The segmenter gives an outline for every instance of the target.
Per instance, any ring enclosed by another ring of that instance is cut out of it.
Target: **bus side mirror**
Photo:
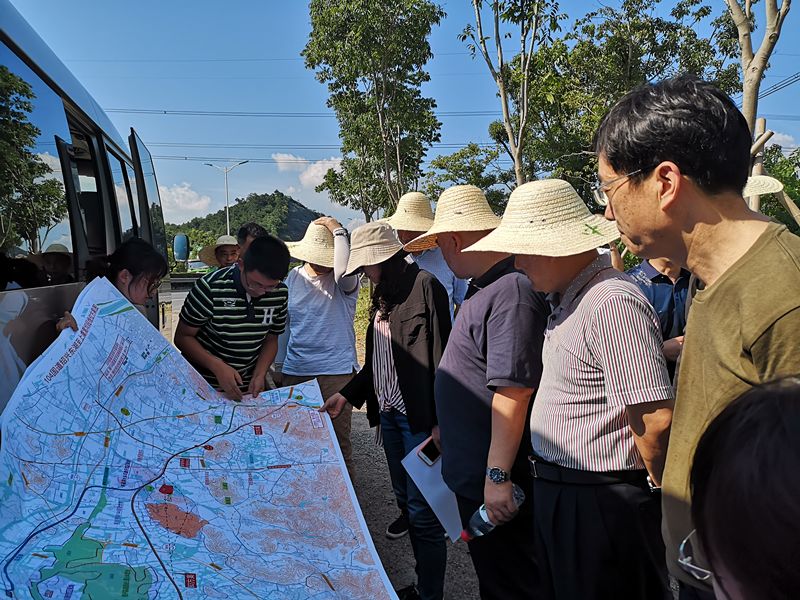
[[[179,233],[174,236],[173,246],[174,256],[176,261],[187,261],[189,257],[190,245],[190,241],[186,234]]]

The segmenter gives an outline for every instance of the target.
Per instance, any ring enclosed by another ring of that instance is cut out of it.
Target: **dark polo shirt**
[[[435,378],[436,413],[440,428],[442,451],[442,471],[445,482],[456,494],[482,502],[488,454],[491,440],[491,402],[495,390],[500,387],[537,387],[542,371],[541,353],[549,308],[544,295],[534,292],[528,279],[514,269],[514,261],[512,257],[499,263],[482,276],[471,281],[467,297],[459,312]],[[512,480],[525,480],[528,476],[527,458],[530,452],[530,440],[525,429],[521,434],[520,447],[511,475]]]

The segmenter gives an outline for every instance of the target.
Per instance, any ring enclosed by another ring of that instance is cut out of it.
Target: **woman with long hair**
[[[89,282],[96,277],[105,276],[133,305],[142,306],[150,299],[158,288],[161,280],[168,272],[167,260],[149,243],[139,238],[131,238],[123,243],[109,256],[87,262],[87,278]],[[60,331],[68,327],[77,331],[77,324],[70,311],[65,311],[64,316],[56,323],[56,329]]]
[[[321,410],[335,418],[347,402],[358,408],[366,402],[369,424],[378,430],[386,456],[393,488],[400,510],[408,518],[408,529],[415,558],[418,583],[398,591],[400,598],[442,599],[447,555],[444,532],[435,515],[414,483],[407,475],[401,462],[406,455],[429,437],[436,422],[434,398],[434,375],[451,329],[449,302],[446,290],[434,276],[409,262],[393,229],[386,223],[376,222],[353,230],[347,274],[363,272],[374,285],[367,333],[365,364],[359,373],[338,393],[328,398]]]

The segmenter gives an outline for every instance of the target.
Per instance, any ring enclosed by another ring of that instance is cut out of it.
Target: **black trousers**
[[[488,534],[475,538],[468,543],[470,554],[479,582],[480,596],[482,600],[531,600],[537,598],[538,576],[533,535],[533,511],[529,488],[523,488],[528,496],[514,519],[505,524],[498,526]],[[466,527],[471,517],[482,503],[457,495],[458,506],[463,527]]]
[[[643,477],[641,483],[621,483],[602,485],[584,485],[557,483],[536,478],[533,485],[536,553],[540,569],[542,599],[569,600],[659,600],[672,598],[667,583],[664,547],[660,531],[660,495],[651,493]]]

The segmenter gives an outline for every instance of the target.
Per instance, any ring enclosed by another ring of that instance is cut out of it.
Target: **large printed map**
[[[10,598],[56,599],[251,598],[299,599],[312,598],[395,598],[374,548],[345,469],[328,417],[314,410],[321,400],[316,382],[275,390],[241,403],[227,401],[205,383],[163,336],[103,278],[87,286],[73,309],[80,331],[65,331],[28,370],[2,416],[2,445],[0,449],[0,593]]]

